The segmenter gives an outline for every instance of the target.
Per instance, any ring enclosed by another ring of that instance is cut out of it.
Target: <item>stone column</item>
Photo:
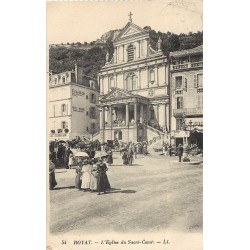
[[[141,89],[141,70],[139,67],[138,72],[138,88]]]
[[[149,73],[149,69],[150,68],[146,67],[147,73],[147,87],[149,87],[149,80],[150,78]]]
[[[124,49],[125,51],[125,46],[123,44],[122,48],[123,46],[123,62],[125,62],[125,54]]]
[[[149,53],[149,38],[147,38],[146,41],[146,54],[148,57]]]
[[[117,61],[117,48],[114,48],[114,62],[116,65]]]
[[[129,105],[130,104],[126,103],[126,126],[130,125],[129,124]]]
[[[124,60],[126,63],[128,59],[127,56],[127,44],[125,48],[125,44],[124,46]]]
[[[166,104],[165,105],[166,110],[165,108],[166,116],[166,127],[169,132],[169,121],[170,123],[169,118],[170,120],[169,111],[169,106],[170,105]]]
[[[138,57],[139,59],[141,55],[141,41],[139,39],[138,44],[138,48],[139,52]]]
[[[156,104],[156,119],[159,124],[159,104]]]
[[[99,76],[100,78],[100,94],[103,95],[104,93],[104,89],[103,80],[103,76]]]
[[[104,109],[102,106],[100,109],[99,115],[100,113],[100,129],[103,129],[104,127],[104,118],[103,120],[104,114]]]
[[[156,67],[156,85],[159,86],[159,81],[158,68],[158,64]]]
[[[110,122],[110,126],[112,127],[113,121],[112,109],[112,105],[110,105],[109,108],[110,120],[109,118]]]
[[[137,103],[134,103],[134,119],[136,125],[137,123]]]
[[[105,120],[104,125],[106,121],[107,123],[108,121],[108,113],[105,107],[104,109],[104,122]]]
[[[146,125],[148,125],[149,119],[149,106],[151,105],[147,104],[146,105]]]
[[[141,104],[140,107],[140,123],[143,123],[143,104]]]
[[[163,108],[162,110],[164,111],[162,113],[163,117],[163,126],[166,126],[166,104],[162,104]]]

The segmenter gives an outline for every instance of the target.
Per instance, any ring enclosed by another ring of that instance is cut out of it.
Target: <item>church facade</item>
[[[159,135],[169,131],[169,74],[169,68],[167,58],[163,53],[161,49],[161,38],[156,42],[151,39],[148,31],[141,28],[132,22],[131,17],[130,20],[117,36],[113,42],[114,46],[114,53],[111,59],[107,53],[106,58],[106,63],[99,73],[98,78],[100,89],[99,105],[100,117],[100,140],[104,141],[117,139],[126,142],[132,141],[133,142],[152,139],[154,135]]]

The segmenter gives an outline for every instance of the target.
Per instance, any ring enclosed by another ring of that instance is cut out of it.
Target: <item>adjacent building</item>
[[[186,144],[196,144],[201,148],[203,148],[203,47],[202,45],[192,49],[173,52],[170,53],[170,63],[171,109],[171,133],[172,143],[179,144],[179,143]]]
[[[114,46],[114,53],[110,60],[110,55],[106,54],[106,64],[101,70],[98,77],[100,88],[99,109],[100,107],[100,133],[99,138],[104,141],[117,139],[126,142],[130,141],[134,142],[146,140],[150,140],[166,131],[169,131],[169,83],[168,79],[169,73],[168,61],[161,49],[161,37],[156,42],[151,39],[148,31],[134,24],[131,19],[117,36],[113,42]]]
[[[49,77],[48,104],[48,126],[49,140],[53,140],[57,139],[62,140],[70,140],[76,138],[76,136],[85,136],[89,138],[99,131],[99,112],[97,107],[99,95],[99,87],[97,82],[93,79],[85,75],[82,68],[76,65],[75,66],[75,70],[63,72],[58,74],[51,74]]]
[[[84,74],[83,69],[75,64],[75,70],[50,75],[49,86],[49,139],[72,139],[78,136],[86,136],[90,138],[98,139],[103,142],[116,139],[125,142],[151,141],[164,140],[173,144],[194,144],[203,149],[203,49],[202,45],[192,49],[170,52],[169,57],[163,54],[161,47],[161,37],[156,41],[152,40],[148,31],[133,23],[130,14],[130,20],[113,41],[114,47],[113,55],[106,54],[106,62],[98,74],[98,82]]]

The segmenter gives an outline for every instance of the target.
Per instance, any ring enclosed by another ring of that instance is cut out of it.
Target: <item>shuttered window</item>
[[[203,86],[203,74],[198,74],[197,77],[197,83],[198,81],[197,87],[202,88]]]
[[[66,104],[62,104],[61,111],[62,109],[62,116],[68,115],[67,114],[67,109]]]
[[[183,109],[183,97],[177,97],[176,100],[176,105],[177,109]]]
[[[176,130],[182,130],[183,126],[183,119],[181,118],[177,118],[176,121]]]
[[[183,81],[183,77],[181,76],[176,76],[175,80],[176,88],[177,89],[183,88],[182,87]]]
[[[129,45],[127,50],[128,54],[128,61],[130,61],[134,60],[134,49],[133,45]]]
[[[194,88],[197,88],[197,75],[192,76],[194,77]]]
[[[197,109],[203,109],[203,95],[197,95],[196,100],[196,105]]]

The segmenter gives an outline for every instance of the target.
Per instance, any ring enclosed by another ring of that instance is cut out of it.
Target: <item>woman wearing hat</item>
[[[81,190],[82,179],[81,181],[82,172],[81,169],[82,171],[82,165],[81,161],[79,161],[77,166],[76,167],[76,172],[75,183],[75,187],[79,190]]]
[[[100,158],[98,159],[97,168],[97,188],[98,194],[99,196],[101,192],[105,193],[107,189],[109,189],[111,188],[109,183],[108,178],[106,174],[106,172],[108,169],[105,163],[104,164],[102,158]]]
[[[49,161],[50,159],[49,164],[49,189],[52,190],[57,184],[55,177],[55,165],[52,161],[52,154],[49,155]]]
[[[91,173],[90,180],[90,190],[93,191],[97,191],[97,174],[98,176],[97,170],[97,166],[94,160],[92,163]]]
[[[109,167],[112,163],[113,165],[113,160],[112,151],[110,148],[108,151],[107,162],[108,165],[109,163]]]
[[[85,160],[84,163],[82,170],[82,183],[81,187],[84,191],[88,191],[86,190],[90,189],[90,178],[91,170],[92,166],[90,161],[89,160]]]

